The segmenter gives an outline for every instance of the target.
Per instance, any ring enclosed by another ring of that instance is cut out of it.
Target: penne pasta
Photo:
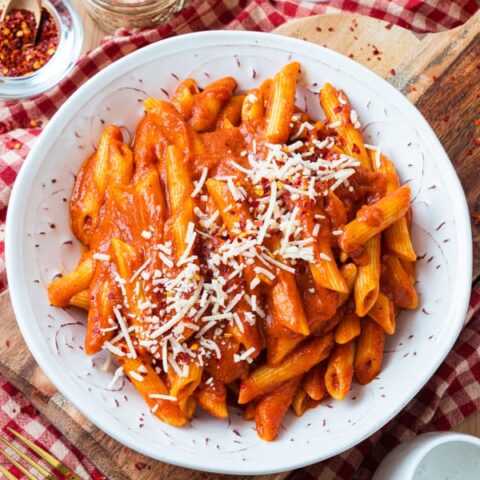
[[[307,373],[304,377],[302,383],[303,390],[307,394],[309,398],[315,401],[319,401],[328,395],[325,383],[325,378],[326,366],[325,361],[316,365],[310,370]]]
[[[170,389],[170,394],[180,400],[184,400],[192,395],[202,380],[203,368],[195,362],[191,360],[182,367],[188,373],[180,375],[173,369],[169,369],[168,374]]]
[[[293,332],[303,335],[308,335],[309,331],[308,320],[304,310],[302,300],[297,288],[295,276],[291,273],[277,268],[275,283],[271,288],[268,295],[271,309],[273,314],[277,318],[279,323]]]
[[[348,293],[348,286],[346,281],[336,263],[330,244],[329,234],[324,233],[330,231],[326,222],[319,223],[320,227],[320,232],[315,239],[313,233],[315,228],[313,218],[313,212],[305,212],[303,215],[302,227],[303,225],[303,238],[310,241],[309,245],[312,247],[314,261],[309,264],[310,270],[316,286],[322,288],[327,288],[331,290],[343,293]]]
[[[171,234],[175,248],[177,261],[187,252],[186,257],[191,253],[186,250],[191,246],[187,240],[190,224],[194,225],[195,220],[194,211],[194,201],[192,198],[193,184],[181,153],[174,145],[168,146],[166,161],[167,183],[169,197],[170,211],[172,218],[171,227]]]
[[[235,80],[231,77],[225,77],[206,86],[202,92],[195,94],[191,111],[190,123],[194,130],[198,132],[205,132],[213,127],[222,108],[231,98],[237,84]]]
[[[217,128],[221,129],[224,128],[230,128],[237,127],[241,124],[242,118],[242,110],[246,95],[234,95],[224,106],[220,112],[217,119]]]
[[[380,372],[383,356],[383,352],[385,337],[383,330],[376,322],[367,317],[362,320],[362,331],[357,343],[354,367],[355,377],[360,384],[364,385],[372,381]]]
[[[213,380],[208,384],[204,382],[200,383],[194,392],[194,396],[199,406],[204,410],[213,416],[222,419],[228,418],[227,402],[226,404],[227,394],[227,390],[223,383],[217,381]]]
[[[414,309],[418,307],[418,296],[413,282],[414,280],[404,268],[400,260],[396,257],[392,255],[384,255],[383,260],[382,283],[385,293],[393,302],[397,307],[408,309]]]
[[[357,276],[358,270],[357,266],[353,263],[346,263],[340,267],[340,271],[345,280],[347,285],[348,291],[347,293],[339,293],[338,302],[339,306],[343,304],[347,300],[353,289],[355,282]]]
[[[388,250],[395,254],[400,258],[412,262],[416,260],[416,255],[412,243],[406,218],[404,215],[384,231],[384,240]],[[387,193],[391,193],[400,187],[400,183],[393,164],[385,155],[381,154],[377,160],[377,155],[375,151],[371,151],[370,155],[375,171],[383,173],[386,179]]]
[[[335,330],[335,342],[338,344],[345,344],[351,341],[360,335],[361,329],[361,322],[359,316],[354,312],[346,311],[340,322],[337,326]]]
[[[364,317],[369,311],[375,303],[377,299],[379,291],[380,273],[380,262],[381,240],[379,234],[366,242],[365,249],[368,256],[368,264],[358,267],[358,273],[355,280],[354,289],[355,308],[356,314],[360,317]]]
[[[245,97],[242,105],[241,114],[242,122],[247,123],[257,121],[263,118],[265,114],[264,103],[264,97],[261,89],[252,89]]]
[[[84,290],[73,296],[70,300],[70,305],[73,306],[80,308],[84,310],[88,311],[90,303],[89,300],[89,295],[88,290]]]
[[[320,402],[314,400],[310,397],[308,395],[302,387],[299,387],[295,393],[294,397],[292,401],[292,410],[294,411],[295,415],[299,417],[303,415],[306,411],[317,406]]]
[[[335,400],[343,400],[349,392],[351,387],[353,377],[355,353],[355,341],[351,341],[343,344],[336,344],[333,348],[328,360],[328,364],[325,375],[325,385],[328,392]]]
[[[405,185],[388,194],[378,201],[363,207],[358,211],[356,219],[349,223],[344,227],[344,231],[340,239],[340,246],[345,252],[349,253],[355,250],[370,239],[390,226],[404,216],[410,205],[410,189],[408,185]]]
[[[347,153],[361,162],[361,166],[365,169],[370,170],[371,166],[370,158],[365,148],[362,136],[358,128],[356,128],[352,121],[352,110],[349,102],[344,92],[337,90],[330,84],[326,83],[320,91],[320,103],[329,123],[330,127],[337,131],[340,137],[343,139]]]
[[[142,396],[154,415],[163,421],[171,425],[179,426],[183,425],[187,422],[188,418],[182,410],[177,399],[170,394],[165,384],[160,377],[155,372],[148,362],[141,358],[118,357],[117,360],[122,367],[125,374],[129,379],[137,390]]]
[[[395,315],[395,310],[393,302],[385,295],[381,291],[378,296],[377,300],[370,310],[368,314],[370,318],[374,320],[377,324],[381,326],[386,334],[391,335],[395,333],[396,324]]]
[[[266,124],[265,137],[268,142],[275,143],[283,143],[288,140],[290,132],[289,126],[291,117],[294,111],[295,94],[297,78],[300,66],[298,62],[292,62],[284,67],[274,78],[271,87],[266,116]]]
[[[312,367],[327,357],[333,344],[333,335],[329,334],[322,337],[315,338],[299,348],[288,357],[278,367],[273,367],[263,366],[253,372],[247,379],[243,381],[240,387],[240,392],[238,400],[240,404],[246,403],[258,396],[266,393],[277,387],[283,382],[306,372]]]
[[[87,326],[85,340],[85,350],[88,355],[92,355],[100,351],[105,342],[110,340],[114,335],[112,328],[114,314],[113,309],[114,305],[121,301],[120,295],[117,287],[112,280],[110,265],[103,262],[97,262],[91,284],[89,290],[89,307],[87,321]]]
[[[186,121],[187,121],[191,118],[195,100],[196,95],[200,92],[200,90],[195,80],[188,78],[180,83],[175,92],[175,94],[172,99],[172,103]]]
[[[263,440],[272,441],[276,438],[283,419],[291,403],[300,382],[300,378],[296,377],[287,381],[279,386],[277,388],[260,399],[255,409],[255,420],[257,433]]]
[[[54,306],[61,307],[67,307],[69,304],[72,297],[88,288],[92,280],[94,272],[94,261],[91,253],[84,255],[75,269],[66,275],[54,279],[48,287],[48,295],[50,303]]]
[[[119,127],[112,125],[105,126],[105,128],[100,139],[99,145],[97,150],[93,167],[93,180],[97,193],[100,198],[105,194],[109,177],[109,169],[111,165],[110,161],[110,153],[113,141],[122,141],[122,134]]]

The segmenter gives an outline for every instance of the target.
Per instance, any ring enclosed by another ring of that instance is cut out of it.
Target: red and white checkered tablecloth
[[[315,3],[309,2],[262,0],[192,0],[186,8],[161,27],[137,33],[119,31],[114,37],[106,37],[100,46],[83,57],[66,79],[49,92],[27,101],[0,101],[0,292],[6,288],[4,254],[4,225],[11,188],[23,162],[44,125],[71,93],[101,69],[130,52],[166,37],[196,31],[222,28],[266,31],[270,31],[290,19],[321,13],[337,13],[343,11],[372,16],[420,33],[449,29],[462,24],[480,8],[478,0],[328,0]],[[480,409],[480,312],[480,283],[472,293],[469,321],[448,357],[425,387],[400,414],[380,431],[354,448],[327,461],[294,472],[288,480],[335,479],[369,479],[380,460],[396,445],[413,435],[424,431],[449,429]],[[45,447],[85,478],[102,478],[92,466],[48,421],[39,415],[25,397],[0,375],[0,427],[3,432],[8,425],[15,428]],[[20,475],[13,467],[11,472]]]

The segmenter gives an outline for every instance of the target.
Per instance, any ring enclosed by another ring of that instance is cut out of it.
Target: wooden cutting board
[[[327,46],[358,61],[385,78],[416,104],[435,130],[456,168],[464,187],[472,215],[480,213],[480,146],[475,145],[474,138],[480,137],[480,126],[475,126],[475,120],[480,117],[480,12],[466,24],[452,31],[421,36],[376,20],[356,15],[325,15],[294,21],[280,27],[277,33],[303,39]],[[219,480],[225,476],[201,473],[151,460],[123,446],[103,433],[93,425],[68,402],[45,377],[31,356],[16,325],[8,294],[4,292],[0,297],[0,372],[10,379],[33,403],[50,420],[111,480],[157,480],[162,479],[189,480],[204,479]],[[480,270],[480,219],[473,228],[474,254],[474,279],[478,277]],[[287,474],[259,476],[255,480],[279,480],[285,478]],[[245,476],[231,476],[232,480],[251,479]]]

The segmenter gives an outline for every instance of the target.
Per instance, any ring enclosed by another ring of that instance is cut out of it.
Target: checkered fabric
[[[13,439],[6,429],[11,428],[21,433],[42,448],[50,452],[65,465],[84,479],[102,480],[106,479],[83,455],[75,446],[69,443],[66,439],[53,425],[43,418],[31,403],[13,386],[0,374],[0,428],[3,435],[12,440],[15,445],[26,451],[17,440]],[[14,466],[12,466],[1,456],[0,463],[16,476],[23,478],[21,472]],[[38,457],[30,451],[28,451],[29,456],[46,467]],[[22,461],[22,465],[31,472],[35,471]],[[1,472],[0,478],[4,478]]]
[[[123,56],[141,47],[170,36],[196,31],[216,29],[235,29],[269,31],[289,20],[315,14],[347,12],[371,16],[422,33],[449,29],[464,23],[480,6],[478,0],[357,0],[332,0],[312,2],[261,0],[192,0],[185,9],[161,27],[140,32],[118,31],[115,36],[106,37],[100,46],[82,57],[71,73],[51,91],[27,101],[0,101],[0,292],[6,287],[4,259],[4,226],[11,187],[20,168],[42,127],[68,97],[82,84],[100,70]],[[480,378],[480,361],[478,351],[480,347],[480,314],[477,314],[464,330],[450,355],[420,394],[393,420],[379,432],[353,449],[328,461],[294,472],[289,480],[370,478],[375,467],[388,451],[398,443],[417,433],[434,429],[449,429],[480,408],[480,388],[475,378]],[[85,459],[46,420],[42,418],[19,392],[0,376],[0,428],[12,426],[42,444],[70,466],[90,478],[100,478]],[[470,317],[480,306],[480,285],[472,295]]]

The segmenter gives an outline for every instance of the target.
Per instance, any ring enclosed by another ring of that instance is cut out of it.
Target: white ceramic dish
[[[453,480],[477,480],[480,475],[480,439],[472,436],[453,432],[436,432],[419,435],[399,445],[386,456],[373,476],[372,480],[440,480],[444,479]]]
[[[122,443],[153,458],[187,467],[214,472],[258,474],[292,469],[330,457],[351,447],[376,431],[404,407],[427,381],[450,350],[462,326],[469,296],[471,273],[471,232],[465,197],[453,168],[435,135],[418,111],[389,84],[358,64],[332,51],[290,38],[250,32],[208,32],[178,37],[154,44],[124,58],[95,76],[74,94],[55,115],[36,144],[20,173],[10,201],[7,224],[7,266],[11,297],[20,328],[31,351],[45,373],[66,397],[97,426]],[[46,284],[60,271],[72,268],[78,259],[80,249],[69,228],[67,205],[74,174],[98,140],[103,122],[118,123],[130,133],[143,112],[142,99],[147,95],[163,97],[173,92],[180,79],[193,75],[203,87],[210,79],[226,75],[235,75],[243,89],[257,85],[293,58],[302,62],[298,101],[317,117],[320,113],[317,94],[320,85],[327,80],[347,92],[360,116],[368,144],[382,143],[384,150],[394,161],[403,181],[410,183],[413,192],[414,244],[419,255],[418,286],[421,303],[417,311],[401,314],[396,335],[387,342],[383,369],[379,378],[366,387],[355,386],[344,403],[329,402],[298,418],[289,415],[279,439],[272,443],[263,442],[257,436],[251,423],[244,422],[233,410],[229,423],[199,415],[185,428],[179,429],[162,424],[150,415],[141,399],[127,383],[117,392],[105,390],[112,376],[101,371],[102,358],[89,359],[82,350],[84,315],[77,311],[50,308],[46,294]],[[139,427],[141,414],[145,414],[144,427]]]

